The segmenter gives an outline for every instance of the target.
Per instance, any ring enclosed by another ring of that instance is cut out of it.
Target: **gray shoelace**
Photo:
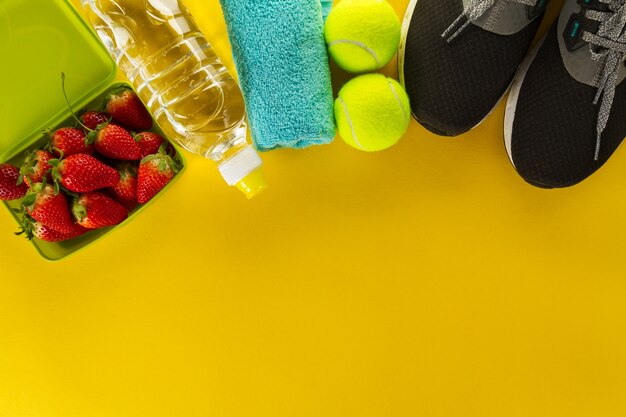
[[[530,6],[534,6],[537,4],[537,0],[470,0],[459,17],[451,24],[441,36],[446,39],[448,43],[455,39],[457,37],[468,27],[472,20],[475,20],[481,17],[496,4],[506,5],[506,3],[518,3]]]
[[[594,101],[594,105],[600,104],[598,116],[596,148],[594,159],[598,161],[601,147],[601,137],[608,123],[615,95],[619,74],[626,57],[626,18],[626,9],[625,0],[599,0],[608,5],[609,11],[603,12],[595,10],[589,10],[585,11],[585,17],[600,22],[600,27],[596,34],[588,32],[583,32],[582,39],[589,43],[593,61],[602,62],[596,80],[597,91]]]

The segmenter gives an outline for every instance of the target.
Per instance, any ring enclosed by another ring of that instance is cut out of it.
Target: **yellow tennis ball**
[[[333,9],[326,20],[325,29],[325,37],[330,54],[338,65],[343,69],[349,72],[356,73],[373,71],[381,68],[391,61],[398,48],[401,35],[401,27],[400,22],[392,6],[384,0],[342,0]]]
[[[409,125],[411,114],[409,99],[404,89],[397,81],[380,74],[367,74],[355,78],[347,83],[340,91],[334,107],[335,118],[341,138],[349,145],[357,149],[370,152],[381,151],[394,145],[405,133]]]

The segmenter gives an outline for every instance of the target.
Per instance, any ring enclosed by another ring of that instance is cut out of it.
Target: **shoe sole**
[[[504,142],[508,157],[514,168],[515,166],[512,155],[512,135],[517,105],[524,80],[528,71],[538,52],[545,40],[545,35],[529,53],[519,67],[513,79],[510,89],[506,105],[504,124]]]
[[[408,35],[409,26],[412,19],[415,8],[419,0],[410,0],[410,1],[403,19],[400,44],[398,52],[398,66],[399,80],[402,86],[406,89],[404,77],[404,71],[405,49],[406,39]],[[433,127],[430,124],[420,121],[412,111],[411,112],[412,117],[425,128],[435,134],[442,136],[455,137],[471,131],[475,129],[485,122],[497,108],[500,105],[510,88],[510,84],[509,86],[498,100],[497,102],[484,118],[468,130],[462,133],[454,134],[450,134]]]

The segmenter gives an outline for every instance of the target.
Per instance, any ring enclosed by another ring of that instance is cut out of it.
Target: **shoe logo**
[[[588,43],[582,38],[583,32],[595,33],[599,30],[600,22],[595,20],[588,19],[584,16],[587,9],[591,9],[599,11],[604,11],[608,10],[609,5],[598,0],[578,0],[577,3],[581,6],[581,10],[577,13],[571,16],[563,34],[566,47],[570,52],[574,52]]]

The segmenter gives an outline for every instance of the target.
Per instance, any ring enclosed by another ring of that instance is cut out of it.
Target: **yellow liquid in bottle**
[[[120,68],[133,84],[137,92],[168,136],[190,151],[219,162],[236,152],[241,147],[247,146],[246,135],[245,107],[241,90],[198,28],[189,12],[179,0],[84,0],[92,26],[113,56]]]

